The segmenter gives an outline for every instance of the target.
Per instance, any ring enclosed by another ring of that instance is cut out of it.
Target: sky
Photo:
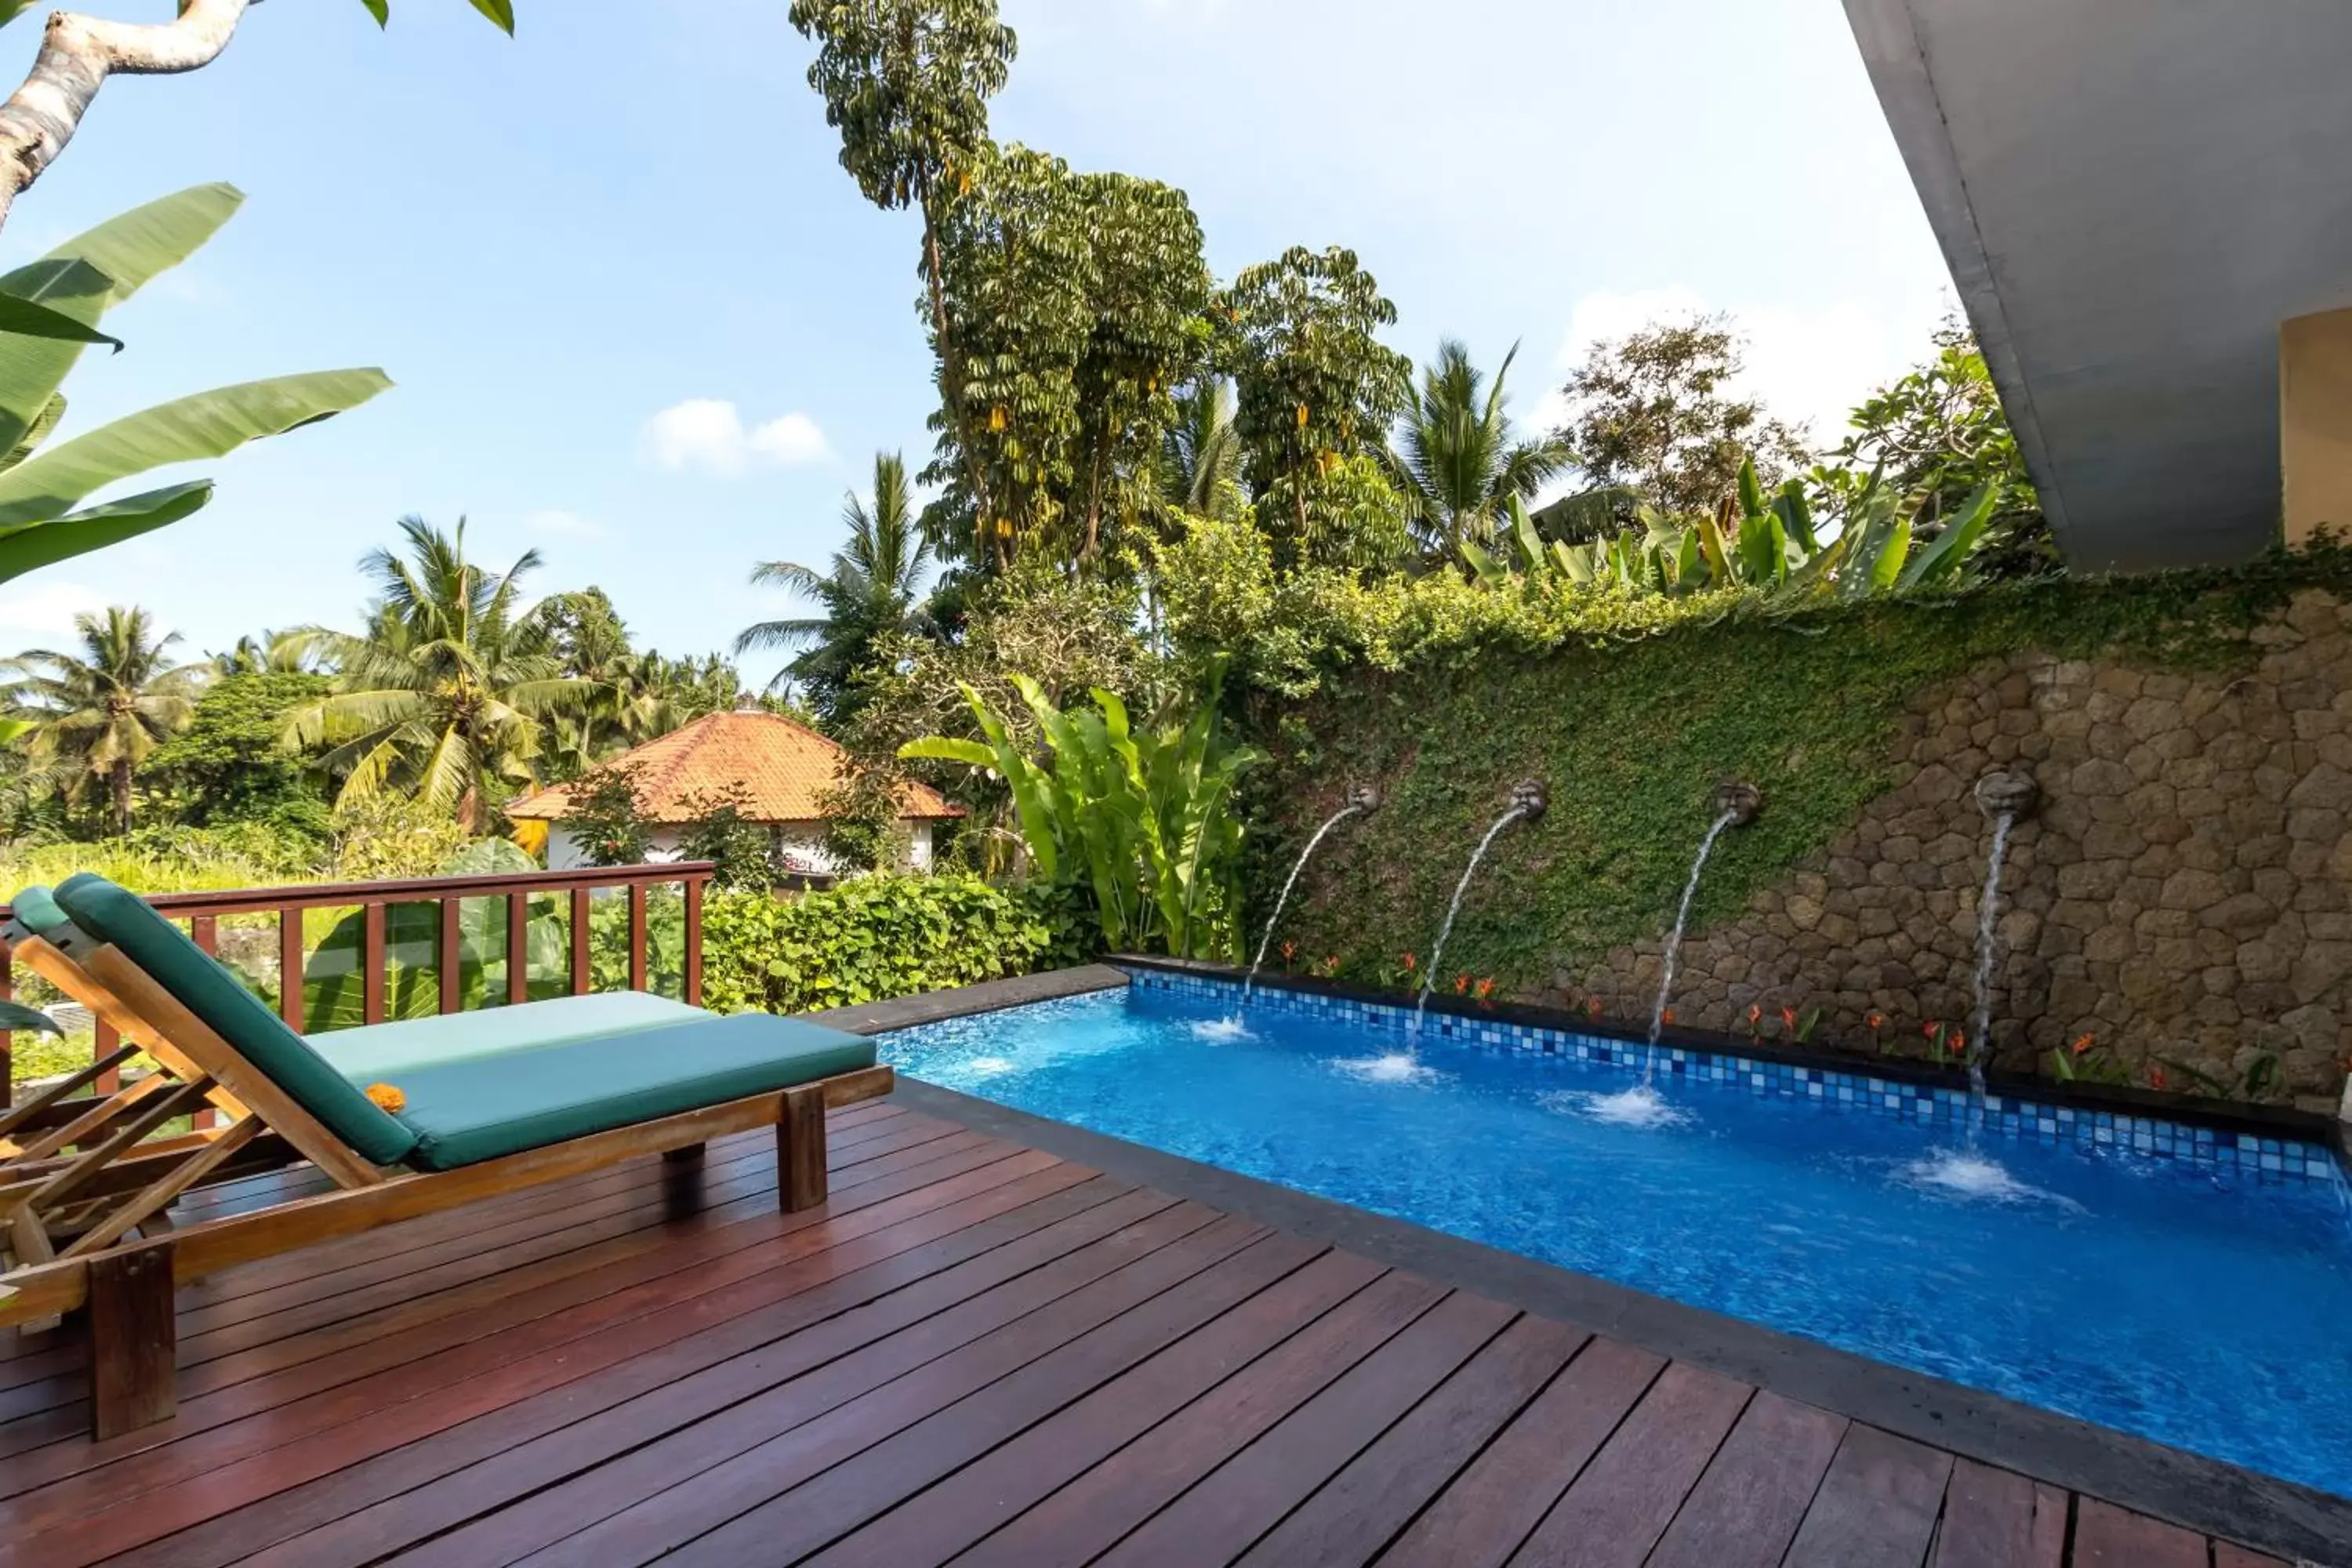
[[[537,592],[602,585],[644,645],[677,656],[724,647],[741,626],[793,607],[745,576],[763,558],[822,563],[841,538],[844,495],[866,489],[877,449],[926,457],[931,366],[916,309],[919,220],[867,205],[842,171],[783,0],[520,0],[513,41],[456,0],[397,0],[383,34],[356,0],[257,5],[221,59],[191,76],[110,81],[74,142],[0,231],[0,265],[15,266],[122,209],[198,182],[230,180],[249,200],[211,245],[108,318],[127,352],[83,358],[65,433],[203,387],[295,371],[381,364],[396,387],[348,416],[131,489],[210,472],[220,485],[207,510],[143,539],[0,584],[0,649],[62,644],[77,610],[136,602],[184,636],[190,658],[267,627],[359,622],[359,558],[409,512],[467,528],[468,552],[496,567],[538,548]],[[1822,0],[1002,0],[1021,51],[992,114],[995,135],[1185,189],[1220,279],[1297,244],[1353,247],[1400,310],[1391,344],[1424,361],[1451,335],[1492,366],[1517,344],[1512,408],[1541,426],[1582,346],[1664,313],[1728,310],[1748,335],[1750,387],[1832,443],[1846,408],[1918,358],[1952,299],[1949,280],[1837,5]],[[0,67],[13,82],[38,38],[31,19],[0,32]],[[98,15],[156,20],[160,0],[79,0]]]

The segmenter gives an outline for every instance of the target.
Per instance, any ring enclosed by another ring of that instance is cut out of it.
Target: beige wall
[[[2305,542],[2322,525],[2331,526],[2339,537],[2352,539],[2352,309],[2287,320],[2281,327],[2281,402],[2285,541],[2291,545]]]

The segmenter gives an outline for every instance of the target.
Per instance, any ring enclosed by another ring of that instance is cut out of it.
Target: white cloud
[[[748,427],[735,404],[725,399],[693,398],[673,405],[651,416],[645,428],[646,449],[656,466],[670,471],[698,470],[722,477],[738,477],[756,464],[784,467],[827,461],[833,454],[820,428],[809,416],[795,411]]]
[[[1844,300],[1813,311],[1774,303],[1712,302],[1689,287],[1677,285],[1660,289],[1590,294],[1578,301],[1560,345],[1552,380],[1563,381],[1596,340],[1620,338],[1660,318],[1684,320],[1727,310],[1743,343],[1744,370],[1730,390],[1760,398],[1771,413],[1796,426],[1818,447],[1834,446],[1844,435],[1848,415],[1872,390],[1904,372],[1910,353],[1924,352],[1926,330],[1900,336],[1861,304]],[[1555,428],[1567,416],[1566,401],[1555,384],[1520,421],[1531,431]]]
[[[87,586],[70,582],[51,582],[0,595],[0,647],[12,647],[33,643],[57,647],[74,637],[74,616],[86,613],[102,613],[111,601]]]
[[[568,540],[592,540],[605,537],[606,530],[600,524],[574,511],[552,509],[531,512],[522,519],[521,527],[525,532],[535,536]]]

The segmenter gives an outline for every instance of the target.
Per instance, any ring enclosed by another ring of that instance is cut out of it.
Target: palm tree
[[[30,748],[34,759],[60,768],[73,795],[92,780],[104,781],[117,834],[130,831],[135,771],[164,738],[186,725],[193,712],[203,668],[173,664],[165,651],[180,639],[176,632],[157,639],[150,615],[139,607],[112,606],[100,615],[82,613],[74,620],[81,655],[41,649],[28,650],[4,667],[17,677],[8,689],[34,721]]]
[[[1490,536],[1509,498],[1531,499],[1544,482],[1567,466],[1570,453],[1559,440],[1515,441],[1513,425],[1504,408],[1506,384],[1518,348],[1515,344],[1489,385],[1462,342],[1442,341],[1436,363],[1425,368],[1421,385],[1409,400],[1399,428],[1400,448],[1387,453],[1391,476],[1406,500],[1412,527],[1426,550],[1459,561],[1463,541],[1481,542]]]
[[[886,634],[922,630],[925,621],[917,601],[930,551],[915,516],[902,460],[898,454],[877,454],[872,506],[852,493],[845,501],[842,517],[851,535],[824,573],[790,561],[771,561],[755,564],[749,580],[755,585],[784,587],[814,600],[822,615],[763,622],[747,628],[735,639],[736,653],[768,647],[803,648],[769,684],[772,690],[788,679],[800,683],[828,724],[845,722],[861,705],[854,678],[871,663],[875,646]]]
[[[316,651],[304,646],[300,634],[265,629],[257,637],[250,634],[240,637],[231,649],[208,655],[212,672],[218,677],[291,673],[318,674],[320,660]]]
[[[1235,401],[1231,383],[1220,377],[1204,378],[1176,398],[1179,417],[1163,435],[1159,475],[1161,498],[1169,505],[1186,512],[1223,519],[1237,517],[1247,502],[1240,482],[1241,452],[1234,422]]]
[[[327,657],[339,672],[331,694],[292,713],[287,739],[292,746],[331,746],[322,763],[345,778],[338,801],[362,800],[387,789],[403,790],[436,810],[450,810],[469,833],[481,826],[487,802],[507,790],[532,786],[549,717],[584,709],[596,684],[563,673],[554,642],[552,600],[523,611],[520,605],[521,580],[541,563],[537,551],[527,552],[501,574],[467,562],[462,518],[452,538],[416,516],[401,520],[408,558],[380,548],[362,557],[362,570],[377,590],[361,635],[305,627],[300,645]]]

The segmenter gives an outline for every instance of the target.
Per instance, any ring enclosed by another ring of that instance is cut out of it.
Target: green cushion
[[[872,1040],[795,1020],[747,1014],[460,1060],[419,1069],[396,1082],[408,1100],[400,1118],[417,1136],[408,1163],[425,1170],[446,1170],[785,1088],[873,1065],[877,1056]]]
[[[55,889],[55,899],[76,925],[120,950],[362,1158],[385,1165],[403,1159],[415,1142],[415,1134],[373,1103],[292,1031],[239,981],[142,900],[106,879],[86,873],[70,878]]]
[[[425,1068],[476,1058],[713,1017],[704,1010],[646,993],[625,991],[562,998],[315,1034],[306,1037],[309,1045],[355,1086],[401,1081],[404,1076]]]
[[[37,935],[44,935],[71,924],[70,920],[57,904],[48,889],[37,886],[23,889],[9,904],[14,920]]]

